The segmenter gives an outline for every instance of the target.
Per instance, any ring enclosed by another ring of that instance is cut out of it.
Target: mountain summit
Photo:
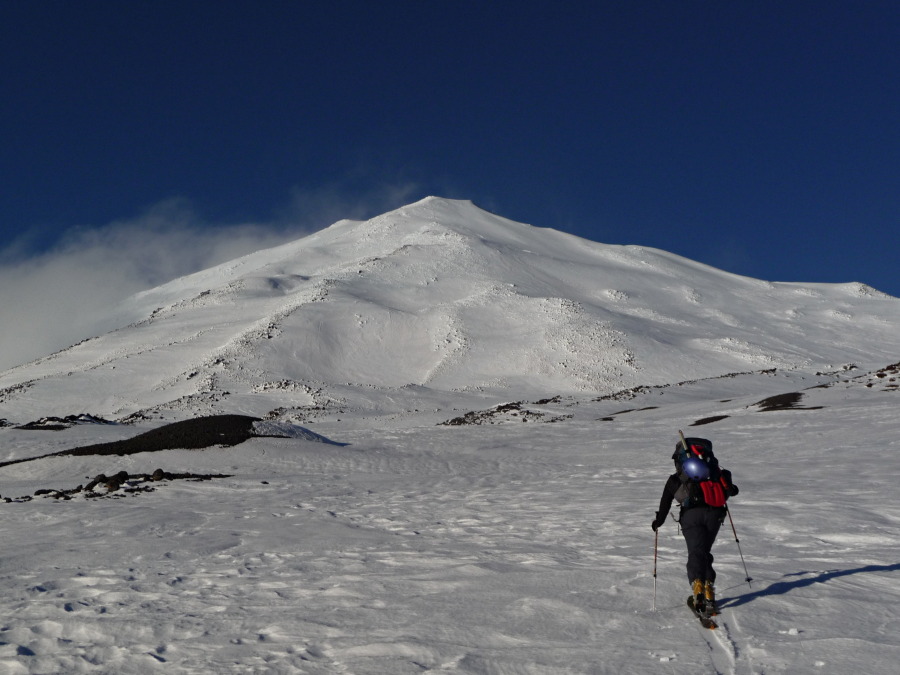
[[[315,234],[181,278],[133,297],[120,311],[130,325],[0,375],[0,399],[6,416],[86,412],[119,418],[149,410],[198,409],[213,412],[266,412],[276,399],[283,405],[301,407],[366,396],[365,391],[417,387],[439,392],[490,392],[499,395],[606,393],[637,385],[660,384],[770,368],[805,371],[836,368],[848,363],[876,366],[895,360],[900,349],[900,301],[860,284],[773,283],[735,275],[665,252],[644,247],[607,245],[501,218],[468,202],[431,197],[366,221],[341,221]],[[85,401],[85,391],[103,393]]]

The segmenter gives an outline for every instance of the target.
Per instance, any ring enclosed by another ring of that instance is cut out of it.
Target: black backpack
[[[675,494],[675,500],[684,508],[705,505],[716,507],[725,507],[731,484],[731,473],[721,468],[713,453],[711,440],[700,438],[685,438],[686,447],[679,441],[673,457],[680,484]],[[688,475],[684,469],[684,463],[689,459],[700,460],[708,469],[708,478],[698,480]]]

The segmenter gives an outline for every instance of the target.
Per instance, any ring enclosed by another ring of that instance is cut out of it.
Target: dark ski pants
[[[688,554],[687,565],[687,573],[689,582],[699,579],[703,581],[715,581],[716,575],[713,565],[714,558],[711,551],[720,527],[726,515],[726,509],[704,506],[700,506],[683,510],[680,516],[680,526],[686,542]]]

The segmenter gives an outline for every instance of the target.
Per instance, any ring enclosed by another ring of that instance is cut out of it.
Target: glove
[[[660,526],[664,524],[664,519],[659,519],[658,515],[653,521],[651,526],[654,532],[656,532]]]
[[[732,484],[730,484],[728,490],[729,496],[736,496],[739,494],[739,490],[737,486]]]

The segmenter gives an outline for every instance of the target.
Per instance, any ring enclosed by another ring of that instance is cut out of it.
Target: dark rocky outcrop
[[[760,411],[764,412],[784,410],[815,410],[822,409],[822,406],[800,406],[799,404],[805,395],[799,392],[790,392],[769,397],[758,402],[754,405],[758,406]]]
[[[198,449],[215,446],[230,447],[244,442],[253,436],[252,427],[260,418],[241,415],[219,415],[191,419],[173,423],[141,434],[130,439],[79,447],[55,453],[56,456],[115,455],[127,455],[144,452],[153,452],[170,449]]]
[[[229,447],[239,444],[253,437],[253,425],[259,418],[241,415],[218,415],[191,419],[173,423],[141,434],[130,439],[78,447],[41,456],[0,462],[0,467],[23,462],[58,456],[127,455],[145,452],[153,452],[171,449],[199,449],[216,446]]]

